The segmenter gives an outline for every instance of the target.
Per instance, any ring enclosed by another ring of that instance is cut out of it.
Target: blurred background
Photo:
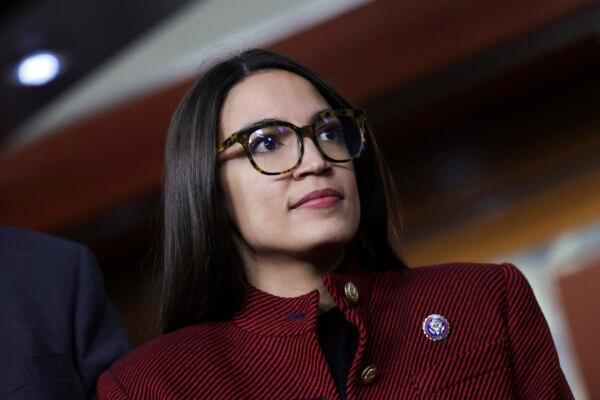
[[[550,325],[565,373],[577,399],[600,399],[600,99],[600,2],[596,0],[441,0],[437,1],[223,0],[0,0],[0,223],[62,236],[87,244],[97,256],[105,275],[106,287],[136,345],[150,338],[154,313],[147,264],[161,182],[162,150],[170,116],[182,95],[210,61],[250,47],[264,47],[281,52],[318,71],[352,101],[366,109],[379,143],[392,167],[402,198],[406,261],[412,266],[454,261],[513,262],[526,274]]]

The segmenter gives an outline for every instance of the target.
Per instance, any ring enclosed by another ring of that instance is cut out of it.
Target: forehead
[[[239,129],[261,119],[270,118],[288,121],[298,125],[308,124],[315,113],[330,107],[327,102],[310,82],[300,76],[284,70],[264,70],[253,74],[239,82],[231,89],[226,98],[221,111],[221,135],[226,136]]]

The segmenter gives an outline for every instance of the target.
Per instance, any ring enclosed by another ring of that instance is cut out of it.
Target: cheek
[[[356,177],[353,165],[350,169],[340,169],[338,175],[338,179],[340,183],[342,183],[348,202],[348,211],[349,215],[358,219],[360,218],[360,199]]]
[[[352,229],[356,234],[360,221],[361,215],[361,211],[360,198],[356,181],[354,174],[353,173],[351,179],[349,179],[348,188],[348,192],[352,194],[348,197],[352,199],[349,205],[350,206],[349,217],[351,220]]]
[[[351,240],[358,230],[360,224],[361,214],[360,198],[354,171],[353,169],[349,170],[343,170],[340,177],[343,184],[346,195],[346,199],[347,201],[343,223],[343,234],[346,240]]]
[[[358,223],[360,220],[361,214],[360,197],[357,189],[355,184],[354,189],[353,195],[352,210],[352,214],[355,220],[356,220],[356,225],[358,229]]]
[[[222,185],[227,194],[228,208],[244,240],[252,247],[260,247],[261,243],[271,240],[273,235],[281,235],[281,231],[285,229],[285,187],[279,182],[275,182],[268,176],[260,174],[253,170],[247,172],[244,167],[239,165],[239,169],[231,168],[224,170],[221,176]]]
[[[243,199],[245,195],[244,187],[240,184],[244,183],[235,172],[237,167],[238,168],[242,166],[235,160],[229,160],[228,163],[221,167],[220,172],[220,183],[224,194],[227,210],[235,224],[239,227],[239,223],[243,218],[245,211],[241,208],[244,204]]]

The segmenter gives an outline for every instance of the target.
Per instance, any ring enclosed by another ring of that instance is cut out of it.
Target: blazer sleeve
[[[542,399],[546,400],[559,399],[574,399],[559,363],[557,352],[546,320],[536,300],[533,292],[528,282],[522,273],[513,264],[503,263],[507,286],[507,320],[511,353],[514,371],[514,387],[516,398],[521,399]]]
[[[105,294],[102,274],[92,254],[86,247],[80,246],[79,250],[77,274],[77,284],[73,318],[74,348],[75,360],[86,390],[87,398],[92,399],[96,397],[96,383],[100,374],[106,369],[118,358],[130,350],[130,343],[118,317],[115,309]]]

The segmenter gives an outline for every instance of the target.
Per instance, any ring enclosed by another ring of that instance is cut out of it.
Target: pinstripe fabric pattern
[[[352,263],[341,271],[324,275],[323,282],[346,318],[359,329],[359,342],[347,382],[347,399],[571,399],[572,395],[561,370],[549,329],[526,279],[512,264],[448,264],[387,272],[365,272]],[[99,399],[258,399],[339,400],[334,382],[320,348],[315,329],[319,296],[317,290],[297,298],[279,298],[247,285],[242,306],[231,321],[194,325],[154,339],[115,363],[98,381]],[[449,322],[451,329],[448,338],[436,342],[429,340],[420,329],[423,319],[433,313],[442,314]],[[367,365],[374,365],[380,373],[371,384],[362,383],[361,374]],[[359,293],[359,301],[355,304],[344,295],[344,286],[349,280],[355,284]]]

